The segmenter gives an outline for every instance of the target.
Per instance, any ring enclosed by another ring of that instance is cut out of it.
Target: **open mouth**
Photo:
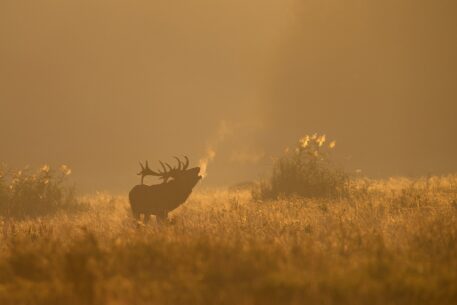
[[[198,179],[202,179],[205,175],[203,169],[200,167],[196,167],[195,170],[195,174],[197,174]]]

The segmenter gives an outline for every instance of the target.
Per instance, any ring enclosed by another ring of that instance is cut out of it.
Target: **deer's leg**
[[[150,219],[150,214],[146,214],[145,212],[144,217],[144,224],[147,225]]]
[[[162,212],[161,212],[156,215],[156,219],[158,224],[161,224],[166,222],[168,218],[168,212],[164,212],[166,211]]]
[[[140,213],[135,211],[132,211],[132,214],[134,218],[138,221],[140,220]]]

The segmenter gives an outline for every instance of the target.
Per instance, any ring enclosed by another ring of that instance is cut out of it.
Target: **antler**
[[[182,163],[180,159],[178,157],[174,156],[174,157],[178,162],[178,168],[175,168],[180,171],[182,170]]]
[[[184,164],[178,157],[174,157],[178,162],[178,167],[173,167],[169,164],[165,162],[165,163],[159,160],[159,162],[162,168],[162,171],[159,170],[158,172],[153,171],[149,168],[148,161],[145,161],[145,167],[140,161],[141,171],[137,174],[141,176],[141,184],[143,184],[144,177],[148,175],[160,177],[165,184],[169,178],[172,178],[179,172],[187,170],[189,164],[189,160],[187,156],[184,157],[186,161]]]
[[[158,173],[154,171],[149,168],[148,161],[145,161],[145,166],[140,162],[139,162],[141,169],[141,171],[137,174],[140,175],[141,175],[141,184],[143,184],[144,178],[144,177],[148,175],[155,176],[161,176],[161,173]]]
[[[189,160],[187,156],[184,156],[185,160],[186,158],[186,164],[185,162],[183,170],[187,170],[187,169],[189,165]]]
[[[178,157],[175,156],[174,158],[178,161],[178,168],[175,169],[180,170],[187,170],[187,169],[189,165],[189,160],[187,156],[184,156],[184,157],[186,161],[185,163],[181,161]]]
[[[172,170],[171,166],[167,163],[164,164],[163,162],[159,160],[159,162],[161,165],[163,170],[159,172],[162,180],[163,180],[164,183],[168,181],[168,180],[171,176],[171,170]],[[166,167],[166,165],[168,167],[168,171]]]

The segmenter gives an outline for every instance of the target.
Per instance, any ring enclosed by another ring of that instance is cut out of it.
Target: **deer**
[[[196,167],[188,169],[189,165],[189,160],[187,156],[184,156],[186,162],[182,162],[178,157],[173,157],[178,161],[178,165],[174,167],[159,160],[162,170],[154,171],[149,168],[148,161],[144,165],[140,162],[141,171],[137,175],[141,175],[141,184],[134,186],[129,193],[129,201],[133,215],[138,221],[142,213],[144,216],[144,223],[147,224],[151,215],[155,215],[158,223],[165,223],[168,219],[168,213],[176,209],[187,200],[195,186],[202,177],[200,174],[200,168]],[[144,184],[144,178],[147,176],[154,176],[158,177],[162,180],[162,184],[148,185]]]

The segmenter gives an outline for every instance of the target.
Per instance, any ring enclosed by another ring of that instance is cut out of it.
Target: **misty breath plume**
[[[252,122],[252,120],[248,122],[237,122],[224,120],[220,120],[217,127],[214,135],[208,140],[205,152],[199,161],[200,171],[200,175],[204,179],[207,175],[208,164],[214,161],[216,154],[216,150],[220,151],[222,144],[231,138],[237,133],[249,131],[258,130],[262,126],[257,122]],[[230,161],[242,163],[256,163],[264,157],[265,153],[257,151],[234,151],[231,156]]]
[[[211,147],[208,147],[204,156],[199,160],[200,172],[200,177],[201,175],[203,179],[204,178],[207,176],[207,168],[209,163],[213,161],[216,155],[216,154],[215,150]]]
[[[225,120],[220,120],[217,130],[217,133],[214,139],[210,141],[205,152],[204,156],[199,160],[200,174],[201,177],[204,178],[207,176],[207,172],[208,164],[214,160],[216,153],[215,147],[218,147],[226,138],[228,136],[232,135],[234,130],[234,124]]]

